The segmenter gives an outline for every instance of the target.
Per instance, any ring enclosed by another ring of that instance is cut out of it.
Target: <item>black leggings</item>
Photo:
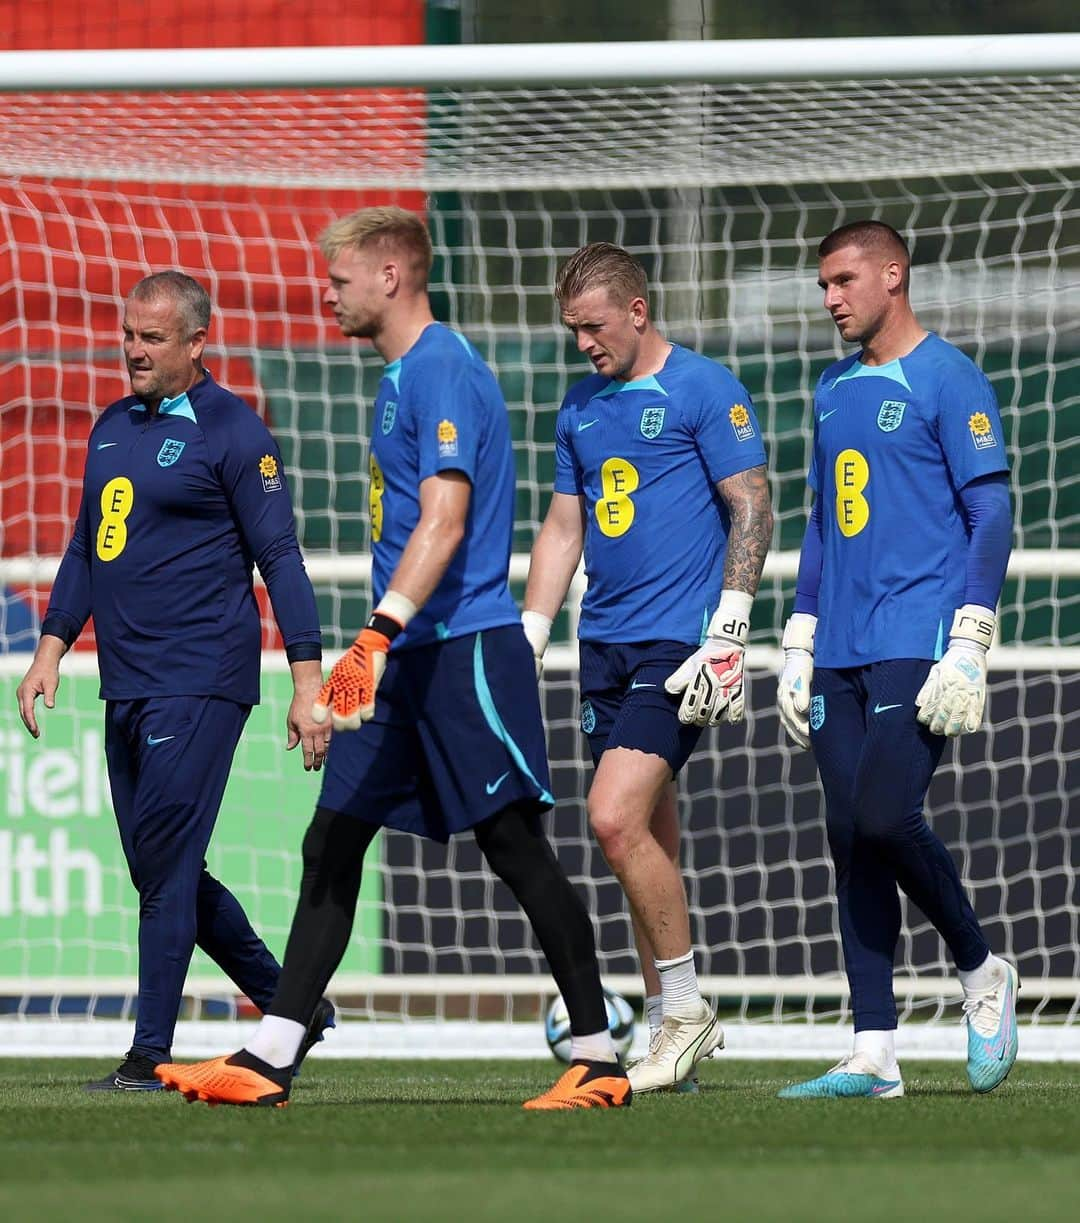
[[[582,901],[563,872],[535,814],[512,805],[474,827],[477,843],[492,870],[506,883],[528,917],[568,1008],[573,1034],[583,1035],[606,1030],[607,1024],[591,921]],[[307,1024],[346,950],[354,920],[365,853],[379,827],[354,817],[318,808],[304,838],[301,888],[278,987],[267,1013]]]

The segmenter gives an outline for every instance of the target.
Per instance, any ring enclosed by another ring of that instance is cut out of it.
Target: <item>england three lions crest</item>
[[[386,402],[383,411],[381,421],[381,431],[383,435],[388,435],[393,429],[396,419],[398,405],[396,401],[391,400]]]
[[[898,399],[888,399],[882,401],[882,406],[877,409],[877,426],[884,433],[893,433],[900,428],[900,423],[904,418],[904,408],[909,405]]]
[[[187,444],[183,441],[172,439],[166,439],[158,452],[157,461],[158,465],[164,468],[176,464]]]
[[[885,400],[881,404],[877,418],[877,425],[884,433],[892,432],[899,428],[902,422],[907,404],[902,401]]]
[[[640,422],[640,433],[648,440],[652,440],[659,436],[663,428],[665,416],[665,407],[651,407],[643,410]]]

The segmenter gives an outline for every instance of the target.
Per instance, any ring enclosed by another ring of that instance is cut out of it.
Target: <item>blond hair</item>
[[[555,295],[561,307],[584,293],[600,287],[606,288],[611,299],[620,306],[627,305],[636,298],[648,299],[647,277],[641,264],[624,249],[608,242],[594,242],[579,249],[564,263],[557,275],[555,283]]]
[[[433,262],[433,252],[429,233],[423,221],[413,213],[397,206],[381,206],[361,209],[328,225],[319,236],[320,249],[328,261],[333,261],[345,248],[360,249],[372,248],[381,254],[395,253],[406,256],[407,267],[416,287],[425,287]]]

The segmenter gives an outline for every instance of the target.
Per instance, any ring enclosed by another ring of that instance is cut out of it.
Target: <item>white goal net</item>
[[[349,644],[368,609],[367,443],[379,358],[343,340],[321,306],[323,268],[314,237],[329,220],[364,203],[398,202],[427,216],[438,255],[432,286],[436,314],[471,337],[496,369],[511,415],[518,473],[515,592],[551,489],[554,413],[568,385],[587,371],[560,325],[550,290],[558,264],[579,245],[602,238],[626,246],[646,264],[662,330],[730,366],[751,391],[767,442],[777,516],[776,540],[754,616],[748,724],[707,733],[681,780],[685,863],[700,973],[752,1053],[785,1021],[811,1022],[831,1048],[847,1010],[821,798],[811,756],[792,750],[774,716],[774,670],[805,517],[809,393],[822,367],[841,353],[816,286],[816,243],[839,223],[872,215],[903,231],[914,249],[913,295],[922,322],[966,350],[988,372],[1001,404],[1012,465],[1017,544],[1002,604],[987,725],[948,751],[930,791],[929,818],[957,858],[993,947],[1020,964],[1032,1050],[1080,1055],[1080,831],[1070,813],[1080,781],[1080,36],[666,45],[595,47],[319,49],[313,52],[0,54],[0,506],[0,663],[9,692],[0,726],[0,1046],[18,1047],[28,1019],[71,1017],[88,1048],[108,1019],[129,1018],[135,978],[135,905],[108,804],[92,648],[70,654],[59,699],[37,744],[17,724],[11,694],[28,658],[77,503],[86,435],[97,412],[125,391],[119,345],[118,303],[142,274],[178,266],[206,283],[215,304],[208,365],[267,418],[283,448],[329,650]],[[530,1013],[551,987],[527,924],[466,837],[445,848],[390,833],[371,854],[354,939],[334,986],[346,1009],[368,1018],[509,1019]],[[264,696],[239,753],[209,859],[276,952],[282,952],[299,880],[299,847],[318,787],[281,748],[289,678],[268,619]],[[543,681],[557,808],[549,822],[559,855],[594,912],[606,980],[634,993],[636,967],[626,906],[586,827],[583,797],[590,779],[578,730],[572,608]],[[896,972],[907,1020],[956,1018],[955,989],[942,942],[910,906]],[[190,982],[197,1016],[237,1014],[230,989],[197,954]],[[519,1047],[542,1052],[538,1024]]]

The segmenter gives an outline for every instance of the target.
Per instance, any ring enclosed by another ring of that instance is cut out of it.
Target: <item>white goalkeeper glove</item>
[[[814,644],[817,617],[806,613],[793,613],[788,621],[783,635],[784,665],[778,681],[778,709],[780,721],[790,737],[799,747],[806,749],[810,747],[809,728],[809,712],[813,674]]]
[[[531,610],[524,610],[521,615],[522,624],[525,634],[534,654],[536,676],[538,683],[542,675],[544,655],[548,644],[553,620],[539,612]]]
[[[948,648],[942,658],[932,666],[927,678],[916,697],[917,719],[933,733],[953,737],[976,731],[981,723],[986,699],[987,673],[987,651],[992,641],[996,622],[996,613],[981,606],[969,604],[956,610],[950,632]]]
[[[665,682],[665,690],[672,695],[684,693],[678,712],[679,721],[686,725],[716,725],[725,721],[736,724],[743,720],[745,704],[744,675],[744,657],[753,597],[741,591],[723,590],[717,610],[709,623],[705,643],[681,665]]]

